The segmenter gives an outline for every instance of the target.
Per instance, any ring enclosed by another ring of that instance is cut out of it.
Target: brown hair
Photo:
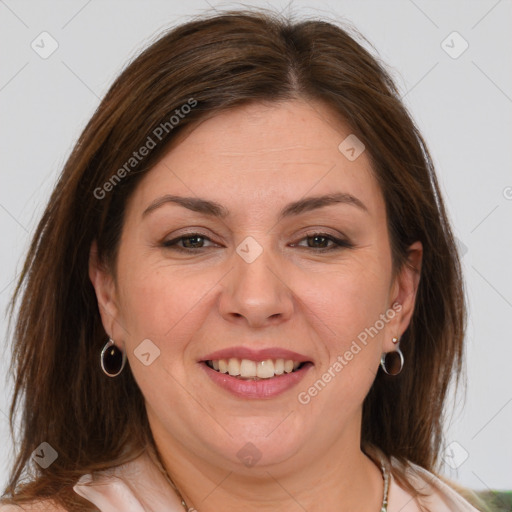
[[[99,368],[99,354],[106,341],[94,290],[87,274],[91,243],[97,240],[99,257],[114,273],[125,204],[141,177],[165,154],[182,129],[215,114],[251,102],[277,102],[300,98],[324,103],[349,126],[366,147],[385,200],[395,274],[406,263],[408,246],[419,239],[424,249],[420,281],[412,322],[400,340],[406,363],[403,372],[393,379],[379,371],[363,406],[362,449],[369,454],[379,451],[400,463],[392,470],[399,483],[415,493],[404,475],[408,460],[434,472],[443,443],[442,422],[447,387],[454,375],[458,386],[463,360],[463,341],[466,318],[461,270],[456,247],[430,157],[424,141],[407,112],[387,71],[347,30],[322,20],[293,21],[263,10],[232,11],[194,19],[167,32],[138,56],[114,82],[74,147],[37,228],[11,302],[11,319],[16,303],[21,297],[13,338],[14,394],[10,414],[13,437],[17,409],[22,401],[20,445],[5,493],[15,504],[49,496],[69,511],[94,509],[70,489],[81,475],[133,460],[152,440],[142,395],[128,367],[118,378],[109,380]],[[58,458],[46,469],[30,473],[31,452],[44,440],[57,450]],[[134,151],[146,144],[149,136],[159,141],[146,157],[129,170],[126,165]],[[168,122],[178,111],[187,112],[175,124]]]

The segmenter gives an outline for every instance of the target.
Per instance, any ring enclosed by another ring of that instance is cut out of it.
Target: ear
[[[89,260],[89,277],[95,290],[103,326],[108,335],[115,340],[120,338],[120,326],[118,317],[119,311],[116,299],[116,291],[114,278],[104,265],[98,258],[97,244],[95,239],[91,245]]]
[[[413,314],[415,305],[417,292],[420,280],[423,251],[423,247],[421,242],[417,241],[408,248],[408,255],[406,263],[399,272],[391,286],[390,303],[389,307],[394,309],[397,313],[394,318],[390,321],[389,329],[390,337],[384,340],[383,349],[387,352],[395,350],[391,337],[395,336],[400,338],[408,327]]]

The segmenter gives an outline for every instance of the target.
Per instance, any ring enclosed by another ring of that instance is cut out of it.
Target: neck
[[[361,510],[380,512],[382,503],[384,486],[381,469],[358,448],[347,449],[345,444],[341,442],[322,453],[315,452],[315,457],[308,457],[298,454],[281,464],[238,468],[209,462],[186,450],[183,445],[159,437],[158,432],[154,432],[155,442],[164,466],[189,509],[205,512],[242,509],[248,512],[262,512],[278,510],[285,512],[295,512],[301,508],[310,512],[318,512],[328,510],[346,511]],[[349,446],[359,447],[359,441]]]

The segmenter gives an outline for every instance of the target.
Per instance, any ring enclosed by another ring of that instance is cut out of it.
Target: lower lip
[[[230,392],[235,396],[243,398],[261,399],[272,398],[288,390],[300,382],[313,365],[309,362],[303,365],[300,369],[290,373],[276,376],[268,379],[255,380],[244,380],[233,377],[228,374],[221,373],[209,367],[205,362],[201,362],[200,365],[211,380],[222,388]]]

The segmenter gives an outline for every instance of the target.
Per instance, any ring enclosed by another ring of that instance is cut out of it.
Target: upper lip
[[[312,360],[304,355],[284,348],[272,347],[257,350],[244,346],[236,346],[233,347],[222,349],[208,354],[201,358],[200,361],[209,361],[232,358],[245,359],[256,361],[261,361],[269,359],[280,359],[291,360],[299,362],[307,362]]]

